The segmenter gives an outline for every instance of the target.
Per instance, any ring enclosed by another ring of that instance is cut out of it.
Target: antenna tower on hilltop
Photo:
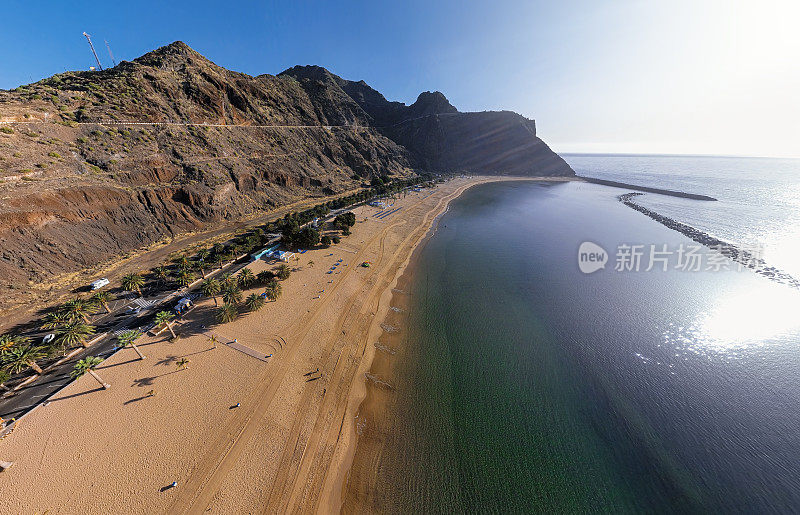
[[[102,72],[103,68],[96,53],[93,45],[89,35],[85,32],[83,32],[83,34],[86,38],[90,46],[92,52],[96,60],[98,67]]]

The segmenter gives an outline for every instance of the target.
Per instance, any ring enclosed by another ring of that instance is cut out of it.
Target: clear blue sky
[[[363,79],[390,99],[411,103],[422,90],[441,90],[459,110],[510,109],[536,119],[540,135],[558,151],[713,153],[741,155],[800,155],[800,70],[799,1],[778,0],[568,1],[351,1],[256,1],[234,2],[185,1],[81,2],[4,0],[0,28],[0,88],[12,88],[65,70],[86,69],[94,62],[81,32],[90,33],[105,65],[109,62],[103,41],[108,40],[118,61],[132,59],[158,46],[180,39],[221,66],[251,74],[277,73],[295,64],[319,64],[348,79]]]

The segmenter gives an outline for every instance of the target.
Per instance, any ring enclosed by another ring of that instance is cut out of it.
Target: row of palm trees
[[[275,275],[272,271],[266,270],[255,274],[246,266],[235,277],[229,273],[224,274],[218,279],[205,279],[201,284],[200,289],[204,296],[212,298],[218,308],[216,316],[217,322],[226,323],[236,320],[240,313],[240,304],[244,305],[249,312],[259,311],[265,304],[267,299],[274,301],[278,299],[282,292],[282,288]],[[252,293],[244,299],[243,291],[257,285],[262,286],[266,289],[263,294]],[[222,296],[222,304],[221,307],[217,299]]]
[[[0,387],[8,380],[12,374],[18,374],[30,369],[38,376],[44,372],[38,362],[42,359],[60,354],[65,354],[68,349],[81,345],[88,348],[88,339],[95,334],[96,329],[90,322],[89,317],[99,311],[101,307],[108,313],[110,297],[108,292],[100,291],[87,298],[75,297],[46,315],[41,325],[42,329],[53,331],[53,337],[45,344],[39,345],[33,344],[30,338],[22,335],[0,335]]]

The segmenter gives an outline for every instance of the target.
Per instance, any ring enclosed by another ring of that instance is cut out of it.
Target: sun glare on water
[[[670,325],[663,333],[663,344],[675,350],[675,358],[685,360],[689,354],[705,356],[709,358],[738,359],[744,353],[770,344],[796,331],[800,331],[800,293],[784,286],[767,285],[745,293],[737,292],[721,296],[713,307],[706,311],[699,313],[694,322],[688,326]]]
[[[703,344],[723,350],[728,347],[737,347],[760,344],[800,327],[800,293],[787,287],[761,289],[748,294],[738,294],[728,297],[722,297],[711,311],[700,320],[699,331]]]

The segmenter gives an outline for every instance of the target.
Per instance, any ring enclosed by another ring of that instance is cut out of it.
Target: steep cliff
[[[444,172],[467,172],[479,174],[557,176],[574,176],[574,171],[536,135],[535,122],[510,111],[460,113],[441,92],[423,92],[410,107],[398,102],[391,102],[363,81],[356,82],[344,80],[317,66],[296,66],[282,73],[302,81],[314,81],[336,82],[342,90],[360,106],[369,118],[370,123],[391,139],[411,152],[417,166],[430,170]]]

